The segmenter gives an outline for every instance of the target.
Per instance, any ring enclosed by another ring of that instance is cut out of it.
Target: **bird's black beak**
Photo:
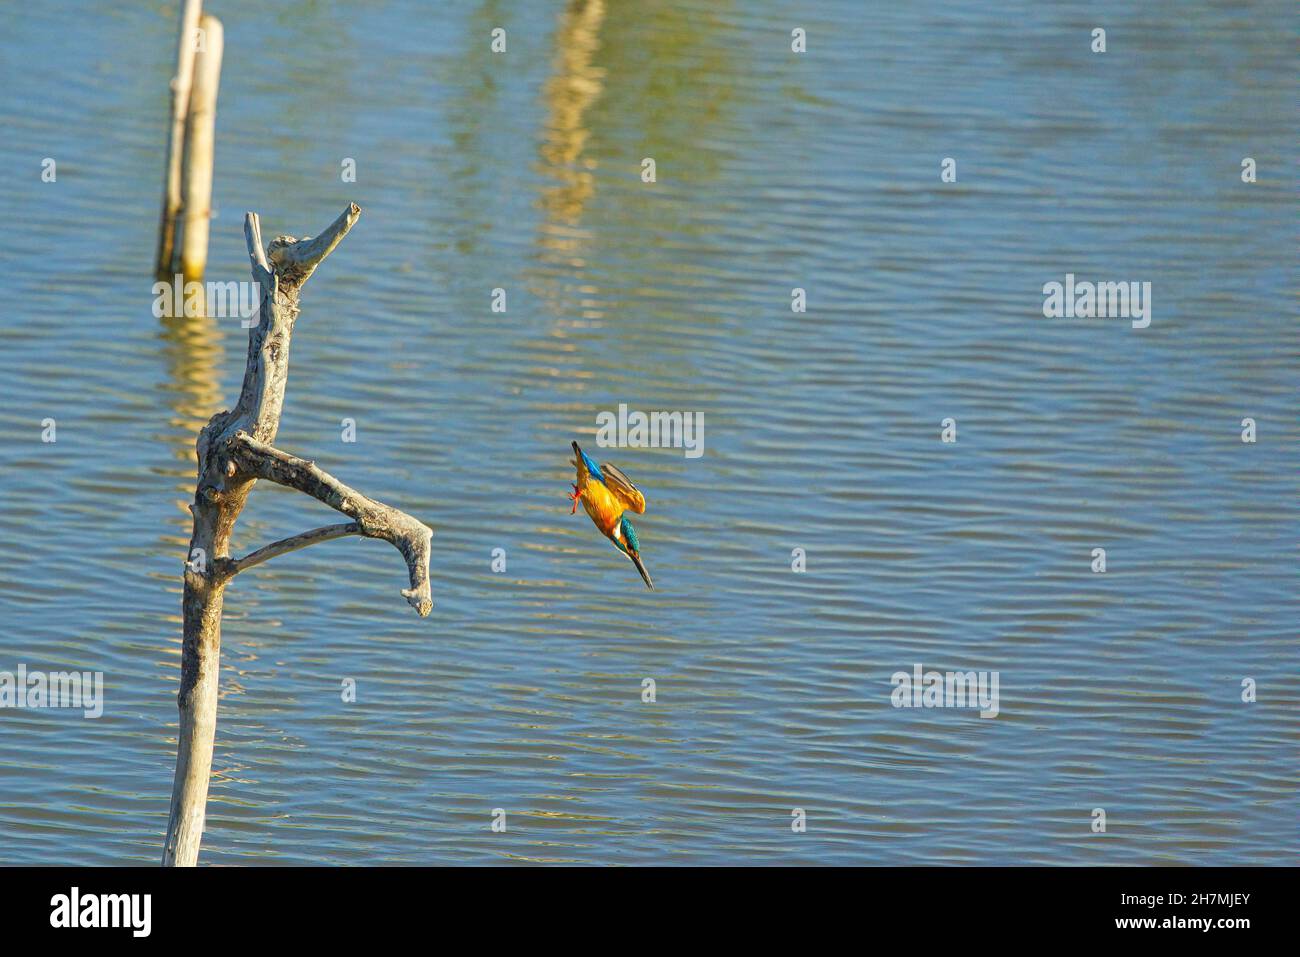
[[[649,589],[653,590],[654,587],[650,576],[638,554],[629,552],[629,556],[635,565],[646,584]]]

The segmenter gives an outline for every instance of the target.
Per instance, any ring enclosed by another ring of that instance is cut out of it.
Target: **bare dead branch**
[[[270,259],[275,265],[277,272],[299,285],[303,284],[323,259],[330,254],[355,223],[360,213],[360,207],[353,203],[318,237],[305,237],[299,241],[290,236],[281,236],[272,241],[268,248]]]
[[[229,459],[245,476],[265,479],[306,493],[354,519],[362,535],[387,541],[399,550],[407,562],[411,588],[402,590],[403,595],[422,617],[428,615],[432,607],[428,570],[429,548],[432,530],[408,514],[372,499],[346,485],[311,462],[294,456],[255,439],[246,432],[240,431],[226,441]]]
[[[244,231],[254,277],[255,281],[265,290],[271,287],[273,279],[270,267],[266,257],[262,241],[259,216],[254,212],[247,212],[245,218]]]
[[[311,464],[272,447],[279,426],[288,374],[288,355],[303,283],[349,231],[361,212],[352,202],[340,217],[316,239],[277,238],[264,250],[259,217],[249,212],[244,225],[252,275],[261,288],[257,323],[250,329],[247,361],[239,398],[233,410],[216,413],[200,432],[196,445],[198,471],[192,511],[194,523],[184,574],[182,647],[177,760],[163,864],[193,866],[197,861],[202,835],[215,736],[222,614],[225,586],[236,573],[274,557],[313,543],[352,534],[384,539],[399,549],[407,563],[410,586],[401,593],[422,617],[432,609],[428,567],[432,530],[409,515],[362,495]],[[354,521],[314,529],[260,548],[241,559],[230,559],[229,546],[234,527],[255,481],[261,477],[306,492],[349,516]]]
[[[356,522],[347,522],[320,527],[274,542],[252,552],[240,559],[228,559],[224,571],[230,576],[246,570],[274,557],[303,548],[316,543],[361,533],[361,526]]]

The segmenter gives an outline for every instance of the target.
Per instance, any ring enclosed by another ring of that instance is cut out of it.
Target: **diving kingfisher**
[[[600,465],[584,453],[575,441],[571,444],[575,454],[574,464],[577,470],[577,481],[569,498],[572,502],[571,514],[575,514],[579,500],[597,528],[622,552],[633,562],[648,587],[653,589],[652,581],[640,557],[638,538],[632,525],[624,513],[629,509],[639,514],[645,514],[645,500],[643,495],[618,468],[608,463]]]

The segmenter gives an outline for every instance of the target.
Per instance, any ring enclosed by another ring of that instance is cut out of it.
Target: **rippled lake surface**
[[[622,2],[262,4],[212,0],[225,31],[209,280],[248,280],[241,216],[259,210],[266,235],[316,233],[354,199],[362,220],[305,290],[279,444],[433,526],[433,615],[421,621],[402,600],[403,564],[383,542],[347,538],[282,557],[237,578],[227,592],[217,748],[202,861],[209,864],[793,863],[1294,864],[1297,860],[1297,546],[1300,542],[1295,132],[1297,8],[1292,3]],[[0,291],[0,668],[103,671],[105,713],[0,709],[0,864],[158,862],[175,758],[181,588],[197,429],[237,396],[247,338],[237,319],[159,321],[150,287],[177,16],[171,5],[45,2],[8,15],[0,50]],[[627,471],[650,502],[637,525],[655,591],[567,503],[573,438]],[[915,667],[1000,673],[1000,713],[892,707],[890,675]],[[595,448],[596,414],[618,407],[702,413],[705,451]],[[1151,282],[1152,322],[1044,317],[1042,286],[1065,278]],[[237,553],[336,518],[315,500],[260,484],[236,530]],[[1092,27],[1107,28],[1107,53],[1090,52]],[[790,52],[792,28],[807,30],[808,53]],[[507,54],[488,50],[496,26],[507,29]],[[940,182],[942,158],[957,160],[957,182]],[[1257,161],[1258,182],[1241,182],[1242,157]],[[642,158],[656,159],[657,183],[641,182]],[[791,311],[792,288],[807,290],[807,313]]]

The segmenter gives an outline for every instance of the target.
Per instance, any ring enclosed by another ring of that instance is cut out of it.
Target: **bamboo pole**
[[[181,162],[196,50],[196,38],[202,7],[201,0],[182,0],[180,34],[179,32],[176,72],[171,82],[172,96],[172,109],[165,162],[164,189],[158,246],[155,263],[155,272],[159,279],[170,279],[176,235],[176,223],[181,203]]]
[[[257,214],[247,213],[244,230],[254,281],[262,290],[257,325],[250,329],[248,356],[240,397],[232,410],[215,414],[200,432],[197,444],[198,467],[189,558],[184,570],[183,621],[177,762],[162,862],[165,866],[193,866],[197,861],[203,831],[216,727],[222,612],[226,585],[237,575],[269,559],[309,545],[349,535],[383,539],[396,547],[406,561],[409,585],[401,594],[422,618],[432,607],[429,573],[431,530],[412,516],[365,496],[310,462],[274,448],[287,382],[289,352],[304,283],[351,229],[362,210],[351,203],[329,228],[314,238],[278,237],[264,248]],[[313,529],[260,548],[239,559],[230,558],[230,538],[255,481],[260,479],[296,489],[347,515],[351,522]]]
[[[213,168],[215,115],[223,51],[223,27],[216,17],[204,14],[199,23],[204,41],[195,58],[192,88],[185,133],[182,191],[180,249],[173,252],[172,273],[181,272],[186,280],[202,281],[208,250]]]

